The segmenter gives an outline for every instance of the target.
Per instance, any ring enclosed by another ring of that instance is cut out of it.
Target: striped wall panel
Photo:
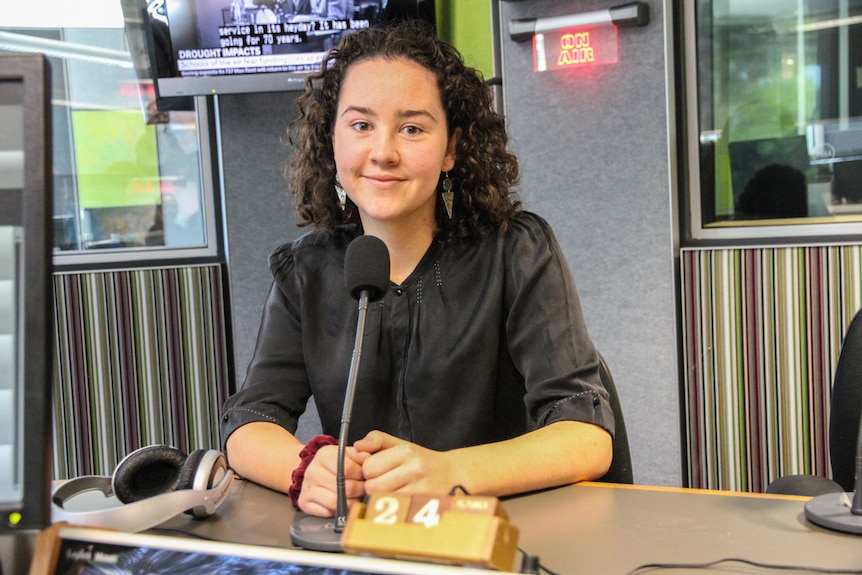
[[[862,306],[862,247],[854,246],[784,247],[748,249],[683,249],[681,263],[687,443],[689,464],[688,475],[691,487],[761,492],[775,477],[798,473],[830,474],[828,451],[828,424],[831,383],[845,332],[855,312]]]
[[[218,447],[218,415],[229,390],[227,351],[226,312],[221,267],[206,266],[55,275],[54,422],[54,468],[57,479],[87,474],[110,475],[121,457],[141,446],[162,443],[172,445],[184,451]]]

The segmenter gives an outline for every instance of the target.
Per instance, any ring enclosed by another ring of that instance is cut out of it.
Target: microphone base
[[[806,502],[804,508],[806,518],[813,523],[826,528],[847,533],[862,535],[862,515],[852,514],[851,505],[854,493],[828,493],[814,497]]]
[[[290,530],[291,541],[293,545],[307,550],[329,552],[343,552],[341,541],[341,533],[335,533],[335,517],[326,518],[314,516],[305,516],[294,522]]]

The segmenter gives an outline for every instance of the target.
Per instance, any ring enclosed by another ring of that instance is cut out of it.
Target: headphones
[[[52,521],[135,532],[149,529],[184,511],[196,518],[204,518],[213,515],[229,494],[234,474],[228,467],[224,456],[220,451],[199,449],[187,456],[176,448],[164,445],[154,445],[139,449],[127,455],[117,466],[112,476],[84,476],[66,481],[54,490],[52,497]],[[70,510],[65,507],[70,500],[89,491],[99,491],[105,496],[107,504],[96,509]]]

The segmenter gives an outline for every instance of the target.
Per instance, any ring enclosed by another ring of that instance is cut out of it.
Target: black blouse
[[[400,285],[392,285],[382,300],[369,305],[349,436],[351,443],[375,428],[434,450],[446,450],[508,439],[556,421],[573,420],[597,424],[613,434],[614,420],[607,393],[598,378],[598,354],[588,335],[572,275],[549,224],[536,215],[523,211],[501,232],[480,243],[450,247],[434,242],[411,275]],[[359,232],[352,227],[333,236],[311,233],[278,248],[269,259],[275,280],[267,299],[255,351],[242,388],[226,402],[221,428],[223,443],[236,428],[253,421],[271,421],[294,433],[309,398],[313,394],[324,433],[338,437],[359,308],[345,286],[343,265],[346,246]]]

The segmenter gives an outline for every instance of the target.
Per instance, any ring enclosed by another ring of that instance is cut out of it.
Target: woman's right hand
[[[324,517],[334,516],[337,504],[336,476],[337,472],[338,450],[337,445],[327,445],[319,449],[306,469],[298,502],[299,507],[303,512],[313,515]],[[349,505],[365,496],[362,462],[357,460],[366,458],[368,454],[357,454],[350,456],[346,456],[344,464],[346,493]]]

